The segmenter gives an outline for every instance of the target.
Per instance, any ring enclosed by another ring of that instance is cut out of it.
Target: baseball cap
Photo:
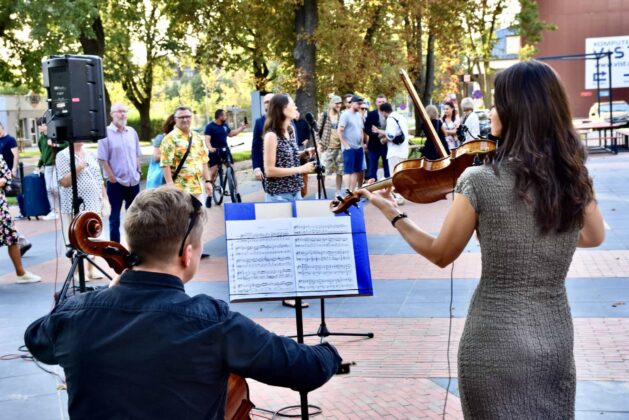
[[[353,95],[350,101],[351,102],[362,102],[365,100],[361,97],[356,95]]]
[[[335,104],[337,103],[341,103],[343,102],[341,97],[336,95],[335,95],[331,97],[331,102]]]

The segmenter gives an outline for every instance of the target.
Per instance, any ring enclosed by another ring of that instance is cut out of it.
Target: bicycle
[[[221,205],[225,196],[229,195],[232,203],[238,203],[242,202],[240,194],[237,188],[237,183],[234,170],[232,156],[229,147],[217,148],[220,161],[215,179],[214,178],[212,197],[216,205]],[[232,146],[234,147],[242,145],[243,143]],[[224,165],[226,169],[222,169]]]

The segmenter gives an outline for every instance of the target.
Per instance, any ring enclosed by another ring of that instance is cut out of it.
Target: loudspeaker
[[[106,137],[106,118],[103,74],[101,58],[97,56],[81,55],[65,55],[61,56],[50,56],[42,62],[44,85],[47,91],[48,110],[46,117],[49,138],[58,141],[96,141]]]

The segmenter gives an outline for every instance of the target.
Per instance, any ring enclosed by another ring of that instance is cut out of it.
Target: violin
[[[393,186],[396,192],[409,201],[417,203],[430,203],[446,198],[453,190],[459,177],[466,168],[480,161],[480,156],[496,151],[497,145],[495,141],[484,139],[467,141],[457,148],[451,150],[450,155],[447,154],[412,84],[408,75],[405,70],[400,70],[400,76],[421,118],[428,141],[432,141],[441,158],[433,160],[423,158],[406,160],[401,162],[395,166],[391,177],[363,187],[370,191],[374,191]],[[330,210],[335,213],[348,212],[349,207],[358,202],[361,197],[355,192],[346,191],[345,196],[339,196],[330,203]]]
[[[69,240],[74,248],[87,254],[102,257],[117,274],[121,274],[126,269],[130,268],[139,261],[122,245],[116,242],[94,239],[101,234],[103,227],[101,216],[93,212],[80,212],[73,220],[69,228]],[[249,397],[249,388],[245,379],[231,373],[228,379],[225,413],[225,420],[241,420],[250,419],[249,412],[255,407]]]

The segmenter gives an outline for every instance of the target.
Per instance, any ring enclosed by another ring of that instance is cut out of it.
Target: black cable
[[[287,414],[282,412],[291,409],[301,408],[301,405],[289,405],[291,406],[286,406],[274,411],[267,409],[255,407],[251,410],[256,410],[271,414],[272,414],[272,420],[278,417],[297,418],[301,418],[301,413],[297,414]],[[313,413],[309,411],[308,416],[314,416],[322,414],[322,410],[318,405],[309,404],[308,407],[314,409]]]
[[[43,367],[35,358],[29,351],[25,345],[21,345],[17,350],[25,354],[7,354],[0,356],[0,360],[4,361],[20,359],[26,361],[32,362],[40,369],[45,372],[58,378],[65,387],[67,381],[61,376],[55,372],[49,370]]]
[[[451,265],[450,291],[449,314],[449,323],[448,332],[447,349],[446,354],[447,358],[448,380],[446,388],[446,392],[442,414],[442,418],[445,419],[446,410],[449,392],[450,387],[451,383],[451,374],[450,351],[452,325],[453,313],[452,309],[453,305],[453,281],[454,261]]]

